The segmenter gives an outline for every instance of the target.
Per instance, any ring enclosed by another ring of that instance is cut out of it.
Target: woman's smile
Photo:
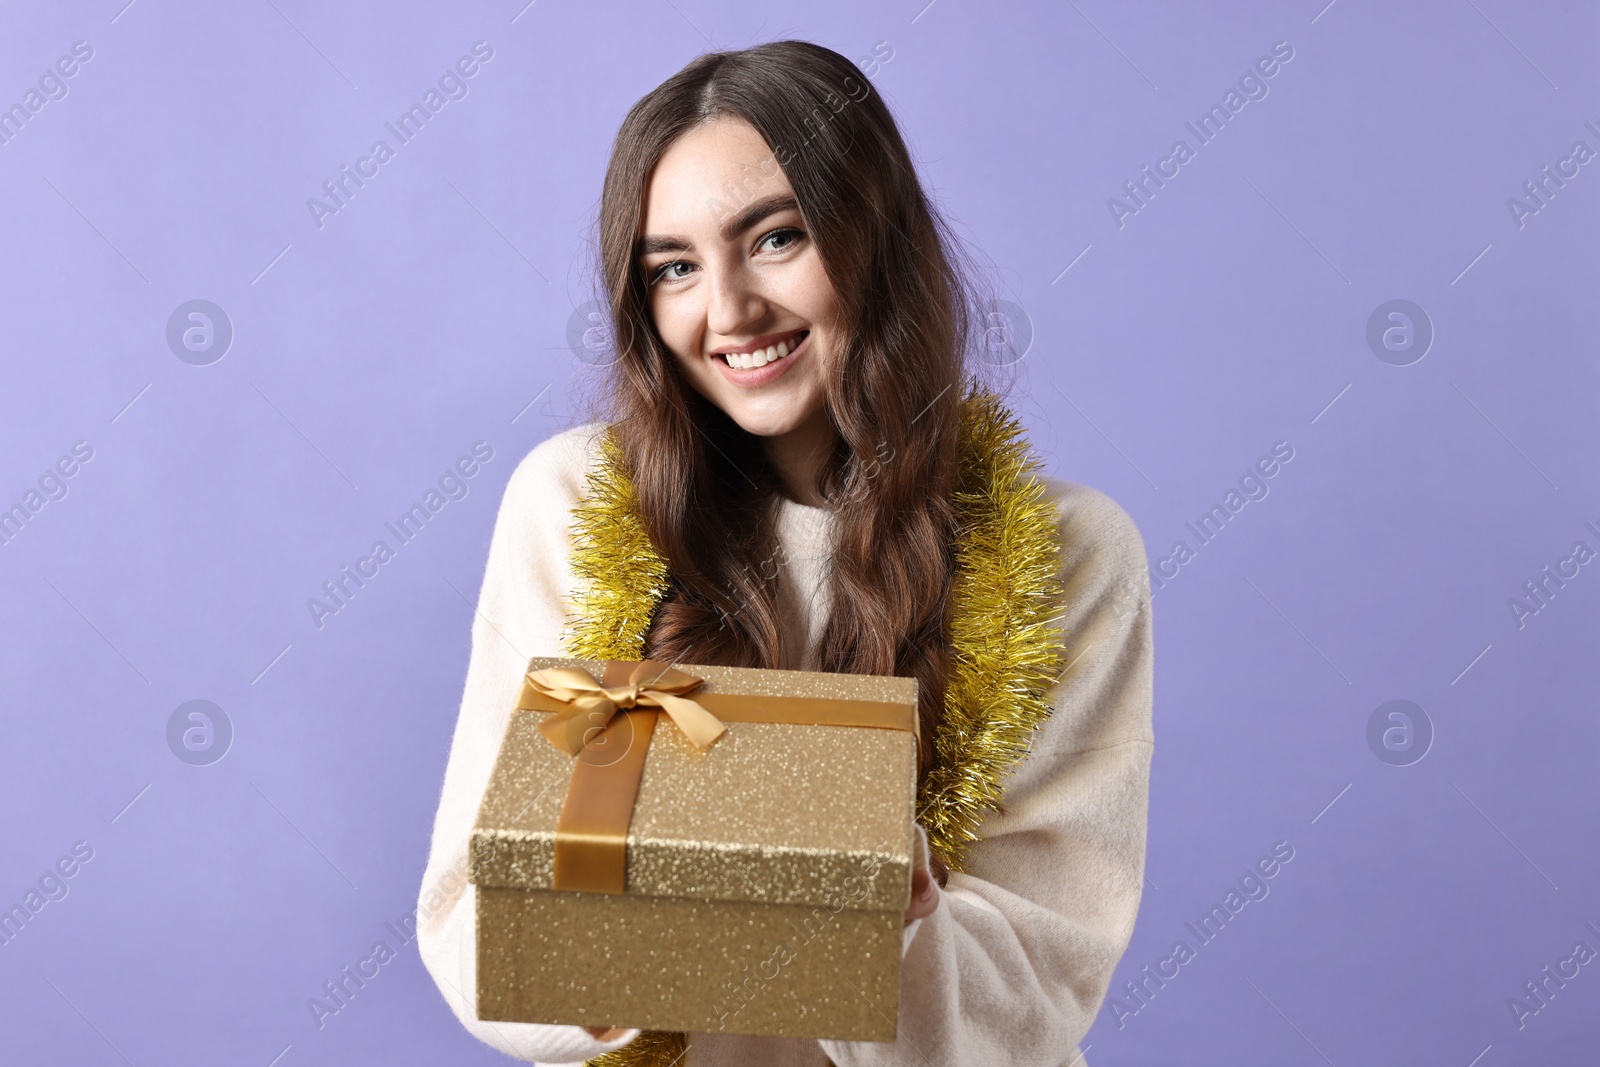
[[[728,382],[742,388],[752,388],[764,385],[785,374],[796,361],[807,352],[806,341],[810,333],[808,328],[761,336],[746,345],[728,346],[710,354],[710,358]]]

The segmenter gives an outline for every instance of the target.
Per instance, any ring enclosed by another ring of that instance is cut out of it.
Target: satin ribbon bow
[[[697,702],[682,695],[702,685],[703,679],[657,661],[642,660],[633,668],[625,685],[606,687],[582,668],[547,668],[526,674],[527,687],[563,707],[543,717],[538,729],[556,748],[576,757],[621,709],[653,706],[666,712],[697,750],[706,750],[727,731],[723,722]],[[578,721],[588,724],[580,731],[573,728]]]

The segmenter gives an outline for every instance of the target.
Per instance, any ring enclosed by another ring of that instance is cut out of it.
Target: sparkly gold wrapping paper
[[[478,888],[478,1007],[483,1019],[853,1040],[895,1040],[903,911],[909,905],[916,778],[916,734],[898,729],[727,721],[727,733],[706,751],[697,751],[664,714],[654,728],[627,837],[626,892],[619,894],[552,890],[556,827],[576,759],[555,748],[536,728],[544,711],[514,711],[470,840],[470,879]],[[915,679],[679,665],[706,681],[698,693],[887,701],[916,707]],[[599,676],[603,664],[588,660],[535,658],[527,669],[579,665]]]

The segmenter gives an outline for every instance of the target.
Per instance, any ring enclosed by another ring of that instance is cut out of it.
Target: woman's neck
[[[763,438],[766,455],[779,475],[786,496],[800,504],[816,507],[827,507],[827,501],[817,492],[818,477],[833,451],[837,436],[825,410],[820,409],[805,423],[786,434]]]

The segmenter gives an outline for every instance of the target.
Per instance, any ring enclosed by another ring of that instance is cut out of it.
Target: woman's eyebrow
[[[798,210],[798,202],[792,194],[780,193],[754,201],[724,222],[719,230],[723,241],[731,241],[739,235],[774,214],[791,209]],[[666,252],[684,252],[692,249],[692,243],[686,238],[675,235],[645,236],[638,243],[637,255]]]

